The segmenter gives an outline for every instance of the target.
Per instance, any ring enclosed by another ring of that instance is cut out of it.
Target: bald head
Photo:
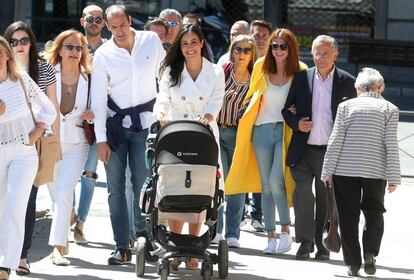
[[[102,15],[103,15],[103,11],[99,6],[95,5],[90,5],[86,6],[83,10],[82,15],[83,13],[83,17],[85,17],[85,16],[94,12],[97,12],[101,14]]]
[[[114,16],[118,16],[123,15],[128,19],[130,18],[129,12],[125,6],[120,4],[115,4],[108,7],[105,12],[105,18],[107,21],[109,17],[110,18]]]

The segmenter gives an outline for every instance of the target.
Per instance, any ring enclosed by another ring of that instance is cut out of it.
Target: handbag
[[[96,138],[94,130],[94,126],[93,122],[92,124],[88,122],[85,120],[83,120],[82,123],[82,127],[86,138],[88,143],[91,145],[95,142]],[[87,105],[86,109],[89,110],[90,110],[91,104],[90,92],[90,88],[91,78],[89,74],[88,76],[88,86],[87,101]]]
[[[341,247],[341,243],[340,236],[338,232],[338,216],[336,204],[334,194],[334,187],[332,186],[330,187],[326,187],[327,214],[325,222],[325,227],[323,241],[324,246],[330,251],[339,252]]]
[[[59,144],[60,140],[58,135],[54,135],[43,135],[35,142],[35,146],[38,154],[39,161],[37,173],[33,183],[33,185],[37,187],[39,186],[53,181],[54,168],[57,161],[57,155],[59,151]],[[28,97],[26,89],[23,81],[19,77],[19,81],[23,89],[25,96],[34,124],[36,125],[36,122],[32,108],[31,103]]]

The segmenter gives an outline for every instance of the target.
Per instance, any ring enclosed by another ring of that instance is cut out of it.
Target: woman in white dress
[[[216,138],[217,144],[219,141],[219,136],[216,118],[221,108],[223,100],[225,87],[225,80],[224,73],[222,68],[213,64],[207,59],[208,55],[203,35],[199,26],[190,24],[183,27],[179,32],[175,41],[171,46],[161,67],[162,77],[160,81],[160,91],[157,96],[156,103],[154,107],[154,113],[158,121],[163,125],[172,120],[197,120],[202,123],[210,125]],[[181,233],[184,222],[189,221],[189,233],[196,236],[200,234],[201,228],[205,215],[198,215],[194,218],[189,215],[180,215],[180,220],[173,219],[169,219],[170,232]],[[191,269],[195,269],[198,265],[197,259],[192,258],[187,264],[187,268]],[[223,186],[223,178],[219,184]]]
[[[34,143],[44,132],[45,126],[53,123],[56,117],[56,110],[53,104],[26,72],[17,72],[17,65],[7,40],[0,36],[0,159],[0,279],[9,279],[10,269],[17,269],[23,244],[26,208],[32,186],[38,167],[38,158]],[[32,108],[34,119],[29,108]]]

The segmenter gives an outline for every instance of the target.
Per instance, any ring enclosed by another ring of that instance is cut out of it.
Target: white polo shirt
[[[126,50],[117,46],[112,38],[98,49],[94,54],[91,87],[91,108],[95,115],[95,132],[98,143],[107,141],[106,132],[106,121],[107,117],[115,113],[107,108],[108,94],[121,109],[132,107],[148,102],[156,97],[156,77],[158,79],[160,63],[165,58],[165,53],[160,40],[156,33],[148,31],[135,31],[134,45],[131,54]],[[142,128],[145,129],[149,127],[154,120],[151,112],[144,112],[140,114]],[[123,121],[123,126],[129,128],[132,124],[130,116],[126,116]]]

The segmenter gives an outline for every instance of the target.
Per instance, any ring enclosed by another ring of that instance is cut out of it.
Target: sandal
[[[30,265],[28,261],[26,259],[26,266],[20,265],[18,267],[15,272],[16,272],[17,275],[22,276],[27,275],[31,273],[30,270]]]
[[[181,262],[178,258],[174,258],[170,263],[170,265],[173,271],[178,271],[179,265],[180,267]]]
[[[198,267],[198,260],[195,258],[191,258],[190,260],[186,262],[186,269],[193,270],[197,269]]]
[[[0,280],[8,280],[9,278],[10,273],[10,269],[8,268],[0,267]]]
[[[60,252],[55,248],[52,253],[50,258],[51,258],[52,263],[58,266],[66,266],[70,265],[70,261],[62,256]]]

